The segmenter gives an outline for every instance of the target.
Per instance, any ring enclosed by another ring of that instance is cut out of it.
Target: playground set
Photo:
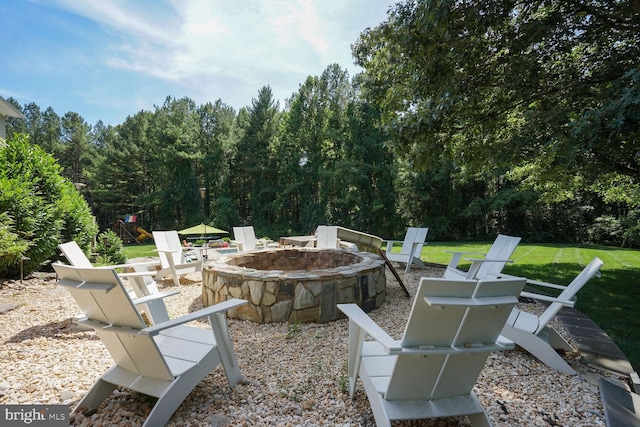
[[[153,239],[153,235],[137,224],[137,215],[126,215],[124,220],[118,218],[113,227],[114,231],[125,244],[135,242],[139,244],[148,238]]]

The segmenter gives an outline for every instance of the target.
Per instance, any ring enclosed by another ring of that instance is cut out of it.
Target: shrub
[[[633,210],[620,220],[623,232],[623,246],[628,247],[636,248],[640,248],[640,210]]]
[[[14,266],[19,263],[21,256],[25,253],[29,246],[28,242],[19,238],[17,234],[13,231],[15,228],[13,219],[9,216],[8,212],[0,212],[0,271]]]
[[[24,275],[28,274],[58,258],[57,245],[63,240],[77,240],[84,248],[92,241],[98,230],[87,203],[70,181],[62,177],[62,169],[55,159],[38,146],[30,143],[28,137],[22,134],[15,134],[0,149],[0,212],[7,221],[3,221],[4,227],[0,235],[0,277],[17,278],[20,272],[19,259],[24,256],[30,259],[24,261]]]
[[[127,259],[123,249],[123,242],[114,231],[110,230],[101,233],[98,237],[96,247],[96,251],[98,255],[97,263],[102,265],[117,264],[122,264],[126,263]]]
[[[589,241],[592,243],[613,246],[620,246],[623,239],[623,234],[620,222],[616,217],[606,215],[596,218],[593,224],[589,227],[588,231]]]

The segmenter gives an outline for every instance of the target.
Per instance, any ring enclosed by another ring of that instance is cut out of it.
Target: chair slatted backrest
[[[469,306],[453,342],[453,347],[464,348],[471,348],[495,344],[513,307],[517,304],[518,296],[526,284],[526,279],[521,278],[503,279],[487,281],[479,281],[473,296],[476,301],[484,300],[487,305]],[[449,354],[442,370],[440,378],[430,398],[435,399],[467,394],[471,391],[491,351],[481,350],[479,352],[470,354],[456,353]]]
[[[71,241],[64,243],[58,245],[60,249],[71,265],[78,267],[92,267],[91,261],[89,259],[80,247],[75,241]]]
[[[423,278],[420,283],[401,342],[403,349],[430,350],[443,350],[438,354],[413,354],[409,351],[398,355],[385,394],[385,400],[428,400],[469,394],[492,349],[481,347],[494,345],[519,294],[525,283],[525,279],[514,279],[494,281],[452,280],[437,278]],[[467,348],[477,348],[477,351],[463,350]]]
[[[161,263],[162,268],[167,268],[182,263],[182,246],[177,232],[173,231],[153,231],[154,242],[156,246]],[[171,257],[171,261],[170,263],[169,257]]]
[[[244,227],[233,227],[234,239],[242,244],[242,247],[238,250],[242,250],[244,251],[248,250],[246,246],[246,239],[244,233]]]
[[[243,244],[242,251],[251,251],[256,250],[257,246],[257,242],[253,226],[246,226],[242,227],[233,227],[235,240]]]
[[[249,250],[255,250],[257,247],[257,241],[254,228],[253,226],[246,226],[244,232],[245,240]]]
[[[81,309],[85,317],[106,324],[108,321],[100,306],[96,302],[92,294],[78,288],[84,283],[77,267],[75,267],[59,263],[54,263],[53,267],[58,276],[57,283],[67,289]]]
[[[166,238],[169,249],[175,251],[174,259],[177,263],[181,263],[185,261],[183,254],[183,247],[179,236],[177,230],[171,230],[169,231],[165,231]]]
[[[72,241],[60,244],[59,247],[69,262],[69,264],[76,267],[89,268],[94,267],[83,251],[75,241]],[[156,284],[151,275],[146,275],[129,281],[137,297],[147,296],[153,293],[157,293],[159,292]],[[149,271],[148,270],[145,264],[132,264],[131,266],[136,272],[141,273]]]
[[[533,333],[538,334],[540,330],[544,328],[557,314],[561,310],[563,306],[562,302],[570,301],[590,279],[597,275],[604,262],[597,257],[595,257],[572,281],[557,297],[558,302],[554,302],[550,304],[540,317],[538,329]]]
[[[340,246],[337,233],[337,226],[328,226],[322,225],[317,227],[316,236],[316,248],[339,248]]]
[[[135,374],[166,380],[173,380],[173,376],[153,337],[140,332],[140,330],[146,328],[146,324],[132,302],[114,269],[81,268],[59,264],[53,264],[58,277],[58,283],[69,291],[84,312],[86,319],[79,322],[93,327],[117,365]]]
[[[505,260],[505,261],[495,262],[484,262],[479,268],[475,276],[481,279],[495,277],[499,276],[506,264],[506,261],[510,259],[522,238],[499,234],[490,248],[485,257],[487,259]]]
[[[414,255],[419,258],[427,236],[428,228],[419,228],[411,227],[407,229],[400,253],[402,254],[409,255],[411,252],[414,243],[418,243]]]

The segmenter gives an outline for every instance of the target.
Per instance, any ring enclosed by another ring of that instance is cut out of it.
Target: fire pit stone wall
[[[261,323],[280,322],[316,322],[323,323],[335,320],[342,316],[336,305],[342,303],[356,303],[367,312],[383,304],[386,297],[385,261],[380,256],[366,252],[351,252],[340,249],[289,248],[274,248],[226,256],[208,263],[203,268],[203,283],[202,296],[206,306],[234,298],[247,299],[249,303],[228,312],[229,317],[249,320]]]

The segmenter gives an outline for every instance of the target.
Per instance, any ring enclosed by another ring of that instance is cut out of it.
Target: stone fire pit
[[[278,248],[224,256],[205,265],[202,272],[203,278],[202,296],[205,305],[211,305],[233,298],[247,299],[249,303],[228,312],[229,317],[264,323],[269,322],[315,322],[324,323],[338,319],[341,315],[336,306],[341,303],[357,303],[366,313],[380,306],[386,299],[385,261],[380,256],[366,252],[351,252],[339,249],[292,248]]]

